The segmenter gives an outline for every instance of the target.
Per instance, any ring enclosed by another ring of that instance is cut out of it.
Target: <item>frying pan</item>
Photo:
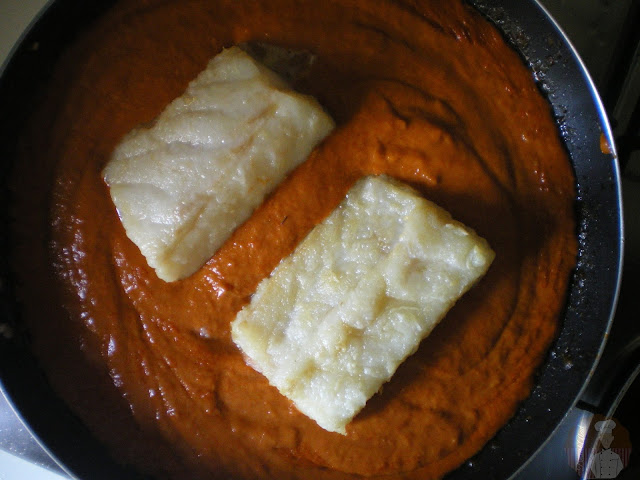
[[[513,475],[541,448],[569,410],[575,405],[594,370],[603,348],[616,304],[620,280],[623,243],[620,179],[611,131],[601,102],[585,67],[560,29],[536,0],[476,0],[471,3],[500,29],[532,70],[555,115],[576,175],[577,185],[576,209],[579,246],[578,263],[572,275],[569,294],[558,335],[538,373],[532,393],[522,404],[515,415],[479,453],[448,475],[446,479],[507,478]],[[20,311],[14,300],[13,281],[4,254],[0,263],[0,385],[34,435],[69,474],[78,478],[139,479],[141,475],[121,467],[110,458],[106,450],[53,392],[29,349],[28,334],[20,329]],[[6,180],[16,153],[16,139],[39,100],[38,93],[48,80],[59,54],[78,34],[115,1],[56,0],[52,2],[23,38],[0,78],[0,187],[0,249],[8,253],[8,207],[10,200]],[[600,137],[608,143],[610,150],[604,154]]]

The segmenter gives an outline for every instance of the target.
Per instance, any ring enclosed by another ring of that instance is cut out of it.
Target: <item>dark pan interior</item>
[[[617,300],[622,256],[622,224],[619,174],[615,154],[604,154],[599,146],[602,133],[612,146],[612,137],[602,106],[591,82],[564,36],[535,1],[478,0],[471,2],[499,27],[533,70],[541,89],[551,104],[576,173],[578,193],[575,206],[578,220],[579,256],[560,333],[539,373],[532,395],[524,402],[516,415],[483,450],[446,478],[451,479],[483,478],[509,478],[537,451],[578,399],[598,360]],[[13,336],[0,335],[0,384],[34,433],[65,469],[78,478],[132,479],[141,477],[116,465],[86,428],[54,394],[28,348],[27,332],[20,331],[19,312],[13,300],[12,283],[6,257],[0,258],[0,324],[12,325]],[[60,0],[52,3],[23,39],[0,78],[0,240],[3,253],[8,251],[8,211],[10,199],[6,183],[15,153],[15,140],[39,99],[38,93],[47,81],[60,52],[114,1]]]
[[[501,30],[530,66],[544,95],[548,98],[573,165],[577,183],[576,211],[579,245],[577,264],[571,280],[569,296],[559,335],[538,375],[532,394],[522,405],[516,415],[479,454],[446,478],[450,479],[476,478],[507,478],[519,469],[539,449],[579,398],[601,355],[616,305],[620,280],[623,243],[620,179],[614,144],[606,114],[594,86],[577,54],[561,30],[536,1],[514,2],[507,0],[477,0],[472,3]],[[614,153],[603,153],[600,142],[602,134]]]

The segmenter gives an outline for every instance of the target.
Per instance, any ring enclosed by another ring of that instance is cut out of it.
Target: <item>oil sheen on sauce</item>
[[[22,142],[22,159],[15,178],[17,251],[14,256],[34,348],[57,391],[121,461],[163,478],[291,478],[344,479],[371,476],[426,479],[440,477],[480,449],[510,417],[531,389],[533,375],[555,334],[576,252],[573,215],[574,177],[549,108],[518,56],[476,11],[459,1],[329,1],[133,0],[122,2],[87,30],[61,59],[42,106]],[[362,176],[383,173],[407,182],[486,238],[498,255],[487,275],[449,314],[347,428],[347,436],[326,432],[300,413],[245,362],[230,338],[229,324],[263,278],[340,202],[351,185]],[[199,272],[170,285],[158,279],[125,233],[100,174],[118,140],[137,125],[151,121],[223,47],[247,41],[260,41],[312,51],[318,57],[309,74],[294,87],[315,96],[337,121],[338,127],[267,199]]]

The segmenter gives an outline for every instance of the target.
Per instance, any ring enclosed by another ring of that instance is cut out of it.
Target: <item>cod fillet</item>
[[[346,434],[346,426],[431,331],[458,299],[486,272],[495,255],[486,241],[469,228],[456,221],[444,210],[406,186],[382,176],[369,176],[357,181],[341,204],[303,240],[291,255],[283,259],[270,276],[260,283],[249,304],[240,311],[232,323],[232,339],[244,354],[248,364],[260,372],[302,412],[326,430]]]
[[[237,47],[231,47],[213,58],[204,71],[190,83],[184,94],[170,103],[149,128],[138,128],[129,133],[116,148],[103,171],[103,176],[128,237],[136,244],[160,279],[172,281],[187,277],[199,269],[291,170],[304,161],[317,144],[334,128],[334,122],[314,98],[292,91],[281,78]]]

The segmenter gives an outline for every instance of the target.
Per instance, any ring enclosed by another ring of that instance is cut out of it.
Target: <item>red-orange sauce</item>
[[[573,213],[574,178],[549,108],[519,57],[478,13],[460,1],[333,1],[129,0],[119,4],[83,35],[61,60],[44,105],[23,140],[23,156],[15,179],[18,251],[14,252],[33,346],[56,389],[120,461],[165,478],[352,478],[377,475],[393,478],[435,478],[452,469],[481,448],[509,418],[530,390],[534,373],[555,334],[576,250]],[[229,324],[259,283],[298,242],[340,202],[356,178],[382,172],[409,183],[487,239],[498,255],[487,275],[454,308],[348,427],[346,436],[324,431],[303,415],[248,365],[230,339]],[[135,126],[152,120],[223,47],[253,39],[311,51],[318,56],[310,74],[295,87],[316,96],[338,122],[338,128],[265,202],[200,271],[185,280],[169,284],[159,280],[124,232],[100,173],[119,139]]]
[[[599,139],[600,149],[603,154],[608,155],[612,154],[613,152],[611,147],[604,133],[605,132],[602,132]]]

